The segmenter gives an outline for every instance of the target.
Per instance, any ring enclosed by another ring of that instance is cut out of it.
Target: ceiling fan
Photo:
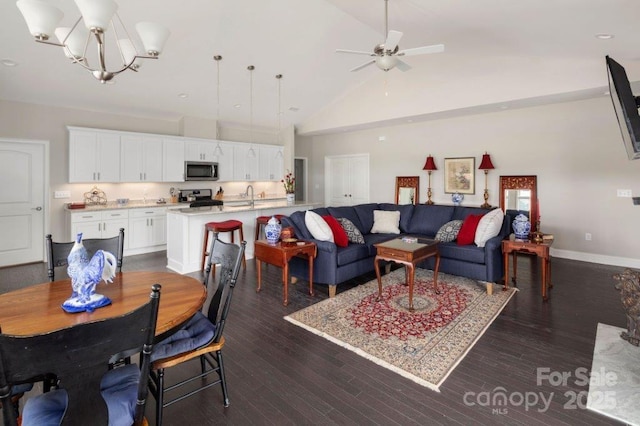
[[[368,52],[340,49],[335,50],[338,53],[343,53],[365,55],[370,56],[374,58],[350,70],[352,72],[357,71],[375,63],[377,67],[384,71],[388,71],[395,67],[404,72],[412,68],[406,63],[398,58],[402,56],[412,56],[424,54],[439,53],[444,51],[444,45],[440,44],[400,50],[398,44],[403,34],[402,32],[392,30],[388,31],[388,0],[385,0],[385,31],[387,38],[383,44],[379,44],[374,47],[373,53]]]

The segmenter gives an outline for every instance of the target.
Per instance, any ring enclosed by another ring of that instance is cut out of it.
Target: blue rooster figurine
[[[86,311],[91,312],[98,308],[111,304],[111,300],[106,296],[95,293],[96,285],[102,280],[110,284],[115,276],[116,264],[116,258],[112,253],[102,250],[98,250],[89,261],[88,257],[88,253],[82,242],[82,233],[79,233],[73,247],[70,252],[67,259],[68,267],[67,272],[72,282],[72,296],[63,303],[62,308],[67,312],[73,313]]]

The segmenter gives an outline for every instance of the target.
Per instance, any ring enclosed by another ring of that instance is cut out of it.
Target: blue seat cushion
[[[438,249],[441,257],[446,258],[455,259],[467,262],[479,264],[485,264],[485,250],[473,244],[467,245],[458,245],[455,241],[444,243],[442,242],[438,244]]]
[[[33,388],[33,383],[26,383],[24,384],[16,385],[11,387],[11,395],[15,395],[25,393],[29,391]]]
[[[197,312],[192,319],[188,321],[186,325],[176,332],[154,346],[151,358],[152,362],[156,360],[166,358],[203,347],[211,343],[215,335],[216,326],[201,312]]]
[[[133,425],[137,396],[137,391],[140,372],[138,366],[134,364],[130,364],[108,371],[103,377],[101,383],[101,394],[107,405],[110,426]],[[66,410],[68,402],[67,392],[63,389],[58,389],[28,399],[24,407],[22,418],[22,426],[59,426]]]
[[[406,232],[410,234],[419,234],[424,236],[433,238],[442,225],[452,220],[453,208],[449,206],[429,205],[419,204],[414,207],[412,216]]]
[[[355,209],[351,206],[341,206],[339,207],[328,207],[327,209],[330,214],[334,217],[339,218],[345,218],[349,220],[357,227],[360,232],[363,232],[364,227],[356,213]]]
[[[346,265],[371,256],[369,246],[365,244],[350,244],[346,247],[337,247],[337,266]]]
[[[374,224],[373,211],[379,209],[379,205],[376,203],[371,203],[369,204],[362,204],[354,206],[353,207],[360,220],[362,227],[360,230],[363,234],[369,234]]]

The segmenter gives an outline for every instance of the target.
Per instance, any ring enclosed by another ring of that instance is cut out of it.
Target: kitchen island
[[[295,211],[304,210],[320,206],[316,203],[300,202],[289,204],[285,201],[256,201],[254,207],[247,203],[243,205],[226,205],[218,207],[172,209],[167,211],[167,250],[168,268],[182,274],[193,272],[200,270],[205,223],[215,221],[238,220],[243,222],[244,237],[247,243],[245,253],[247,259],[252,259],[254,255],[254,239],[256,218],[260,216],[271,216],[277,214],[289,215]],[[219,238],[224,241],[230,241],[230,233],[221,233]],[[235,242],[239,243],[237,233]]]

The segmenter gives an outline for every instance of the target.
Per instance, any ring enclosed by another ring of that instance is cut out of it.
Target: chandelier
[[[140,22],[135,26],[144,47],[145,54],[139,54],[127,30],[117,12],[118,6],[113,0],[74,0],[80,12],[80,16],[72,27],[57,27],[64,15],[62,11],[51,4],[41,0],[18,0],[17,4],[35,41],[62,47],[66,56],[74,63],[81,65],[103,84],[111,80],[116,75],[128,69],[136,72],[140,65],[140,59],[157,59],[169,35],[169,30],[161,25],[149,22]],[[114,68],[108,69],[107,64],[106,34],[109,28],[113,34],[114,42],[120,62]],[[88,57],[87,52],[93,39],[97,48],[96,56]],[[49,40],[54,33],[59,43]],[[84,25],[79,24],[82,20]]]

